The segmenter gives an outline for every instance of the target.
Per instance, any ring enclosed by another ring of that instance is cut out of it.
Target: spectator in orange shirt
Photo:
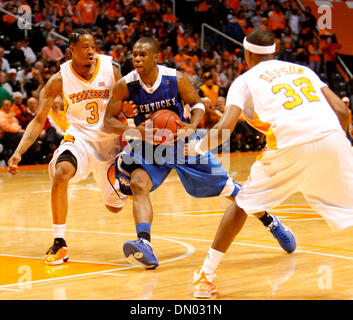
[[[21,124],[21,118],[20,118],[22,114],[27,112],[27,110],[26,106],[22,103],[24,97],[22,93],[17,91],[12,94],[13,102],[13,104],[10,111],[17,119],[22,127],[23,128],[24,128]]]
[[[176,66],[176,67],[180,67],[186,62],[186,58],[189,57],[189,56],[185,54],[185,49],[182,47],[180,47],[177,55],[175,55],[174,59]]]
[[[320,47],[319,48],[319,43],[317,38],[313,38],[310,43],[308,47],[309,59],[309,66],[315,73],[319,74],[321,66],[321,61],[322,51]]]
[[[324,55],[324,59],[326,66],[326,71],[328,79],[328,83],[330,88],[334,88],[334,75],[337,69],[336,70],[337,54],[338,50],[342,48],[341,44],[338,43],[335,35],[334,35],[327,37],[327,43],[324,47],[323,49]]]
[[[234,13],[236,13],[237,14],[241,6],[241,1],[239,0],[226,0],[225,3],[226,7],[233,9]]]
[[[93,26],[96,22],[97,17],[98,13],[98,9],[94,0],[81,0],[77,3],[76,8],[78,17],[80,25],[85,28],[89,28]]]
[[[275,5],[275,10],[270,14],[268,24],[269,30],[274,33],[276,38],[280,38],[283,31],[285,27],[286,23],[285,17],[281,10],[281,6],[278,4]]]
[[[215,84],[214,83],[213,77],[211,73],[210,72],[206,72],[203,76],[204,82],[202,86],[200,86],[200,96],[203,97],[208,97],[211,101],[211,105],[212,107],[216,107],[217,99],[219,95],[219,86]]]
[[[66,114],[64,110],[64,107],[62,98],[58,96],[54,101],[53,105],[51,109],[48,114],[48,118],[50,122],[52,127],[54,127],[54,128],[59,136],[63,137],[68,126]]]
[[[195,25],[196,29],[195,31],[199,32],[202,24],[203,23],[207,22],[208,18],[208,12],[211,7],[211,5],[208,0],[199,0],[196,9],[196,21]]]
[[[120,17],[122,17],[122,8],[120,3],[116,2],[113,8],[109,7],[106,10],[106,15],[108,20],[114,23]]]
[[[191,57],[187,57],[185,62],[186,63],[181,66],[181,67],[184,72],[192,76],[196,73],[193,65],[191,59]]]
[[[6,162],[9,159],[13,152],[13,151],[18,144],[21,139],[22,135],[24,131],[19,124],[18,120],[16,119],[14,115],[11,111],[11,101],[6,99],[2,101],[0,112],[0,143],[3,145],[4,149],[2,156]]]
[[[154,0],[150,0],[148,1],[147,1],[144,7],[146,12],[149,13],[156,13],[160,12],[160,7],[159,3],[158,3]]]
[[[190,36],[192,35],[188,32],[185,32],[185,37],[184,35],[185,39],[186,45],[190,50],[193,50],[197,45],[197,43],[193,36]]]
[[[162,21],[168,24],[175,23],[176,23],[177,19],[175,15],[173,14],[172,9],[172,8],[168,6],[167,9],[166,13],[163,15],[162,16]]]

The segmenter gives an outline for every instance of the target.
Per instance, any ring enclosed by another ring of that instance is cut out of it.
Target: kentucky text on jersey
[[[264,73],[258,77],[270,83],[275,79],[279,77],[284,76],[290,74],[303,74],[304,69],[299,66],[293,65],[291,65],[287,67],[283,67],[279,69],[273,69],[265,71]]]
[[[71,94],[69,97],[70,98],[72,103],[76,103],[80,102],[84,100],[93,99],[109,99],[110,97],[110,90],[108,89],[102,89],[100,90],[92,89],[90,90],[84,90],[80,92]]]
[[[152,103],[141,105],[139,105],[139,111],[143,113],[147,113],[157,111],[161,109],[170,107],[175,106],[176,106],[176,99],[174,96],[174,98],[163,100]]]
[[[130,100],[131,98],[136,105],[139,113],[133,118],[136,126],[147,120],[149,114],[151,114],[159,110],[168,109],[178,114],[182,121],[186,122],[183,116],[183,105],[178,90],[178,82],[176,69],[170,68],[164,66],[158,65],[158,75],[152,87],[147,87],[140,78],[138,73],[135,69],[124,77],[124,78],[128,87]]]

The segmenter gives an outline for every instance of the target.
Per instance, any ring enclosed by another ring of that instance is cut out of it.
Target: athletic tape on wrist
[[[197,103],[190,108],[191,111],[195,109],[203,109],[201,110],[205,111],[205,107],[203,103],[199,102],[201,103]]]

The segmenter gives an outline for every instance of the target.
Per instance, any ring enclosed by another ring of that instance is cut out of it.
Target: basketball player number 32
[[[302,104],[303,100],[301,96],[295,91],[291,85],[282,83],[284,84],[279,84],[272,87],[272,92],[275,94],[279,93],[283,89],[285,90],[284,93],[288,98],[292,98],[292,100],[288,101],[283,104],[283,107],[290,110]],[[293,84],[298,87],[304,84],[300,89],[300,90],[309,102],[318,101],[320,100],[315,94],[314,96],[315,91],[309,79],[303,77],[293,81]]]
[[[91,102],[87,104],[85,108],[87,109],[85,110],[90,110],[91,112],[91,116],[87,118],[87,121],[90,125],[91,124],[97,123],[99,119],[98,108],[98,104],[95,102]]]

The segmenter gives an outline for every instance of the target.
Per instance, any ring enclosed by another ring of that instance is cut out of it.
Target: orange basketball
[[[158,131],[158,135],[162,137],[162,139],[163,139],[161,143],[165,142],[166,139],[168,135],[172,133],[176,133],[180,126],[176,123],[176,119],[180,121],[180,117],[174,112],[170,110],[166,109],[164,109],[156,112],[152,114],[151,119],[153,121],[153,125],[154,126],[152,127],[162,129]]]

